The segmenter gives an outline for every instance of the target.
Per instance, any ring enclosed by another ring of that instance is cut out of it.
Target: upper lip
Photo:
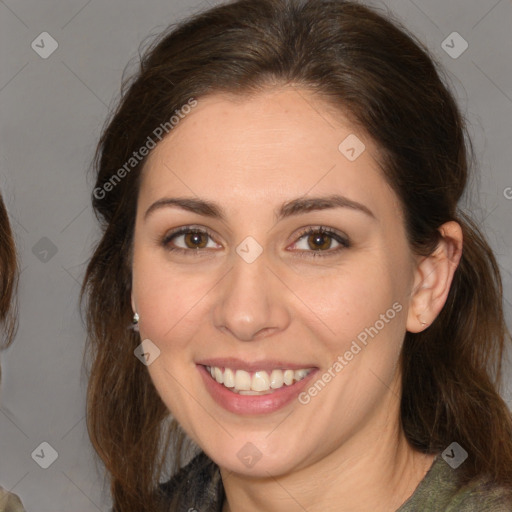
[[[227,358],[214,358],[202,359],[196,362],[196,364],[204,366],[224,368],[229,368],[235,370],[244,370],[248,372],[253,372],[261,370],[266,371],[271,371],[275,369],[289,369],[293,370],[306,369],[312,369],[316,367],[308,363],[293,363],[280,360],[273,360],[269,359],[256,361],[245,361],[237,358],[229,357]]]

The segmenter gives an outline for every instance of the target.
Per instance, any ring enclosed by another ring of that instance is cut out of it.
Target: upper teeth
[[[295,382],[301,380],[311,372],[311,369],[304,369],[294,370],[288,369],[284,370],[280,369],[274,369],[270,374],[263,370],[257,371],[252,374],[244,370],[235,370],[228,368],[223,368],[212,366],[206,366],[206,368],[217,382],[234,391],[241,394],[257,394],[271,390],[279,389],[285,385],[291,385]]]

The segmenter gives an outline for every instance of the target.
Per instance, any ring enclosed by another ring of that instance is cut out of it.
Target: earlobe
[[[134,313],[134,315],[137,311],[137,308],[136,301],[135,301],[133,292],[132,291],[131,298],[131,304],[132,310]]]
[[[461,226],[453,220],[442,225],[439,229],[441,237],[437,246],[432,254],[419,260],[416,268],[414,285],[411,295],[407,321],[407,332],[420,332],[427,328],[436,318],[446,302],[455,271],[459,263],[462,253],[463,238]]]
[[[135,299],[134,298],[133,292],[132,291],[131,298],[131,304],[133,313],[132,324],[130,328],[137,332],[139,332],[139,316]]]

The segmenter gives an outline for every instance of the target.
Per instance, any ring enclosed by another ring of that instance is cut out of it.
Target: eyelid
[[[209,235],[209,236],[213,238],[211,231],[207,228],[197,225],[185,225],[187,226],[182,226],[171,230],[165,233],[163,240],[164,241],[170,240],[173,237],[177,235],[192,232],[196,232],[205,233]]]

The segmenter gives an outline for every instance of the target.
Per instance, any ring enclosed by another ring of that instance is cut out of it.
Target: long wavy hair
[[[11,228],[7,211],[2,197],[0,194],[0,349],[4,349],[10,345],[13,339],[17,329],[17,311],[16,294],[19,274],[14,237]]]
[[[505,345],[511,341],[503,316],[501,278],[496,259],[482,232],[459,204],[475,159],[465,120],[453,96],[446,76],[427,48],[394,18],[350,0],[238,0],[209,9],[173,26],[144,49],[137,72],[123,83],[118,107],[107,122],[98,145],[94,163],[96,182],[92,202],[103,231],[87,269],[81,293],[87,307],[89,371],[87,422],[90,438],[108,472],[114,505],[118,512],[154,511],[155,489],[166,470],[166,456],[172,449],[177,470],[187,440],[157,394],[146,368],[132,355],[141,338],[127,327],[131,324],[131,254],[140,172],[146,158],[127,168],[134,151],[145,145],[150,135],[193,97],[199,102],[208,94],[228,92],[244,96],[255,94],[269,86],[292,85],[314,92],[367,133],[380,148],[382,172],[402,203],[410,248],[419,255],[430,255],[439,241],[438,227],[449,220],[460,223],[464,238],[463,252],[444,308],[430,327],[420,333],[406,333],[401,358],[402,373],[401,424],[410,444],[424,453],[439,453],[456,440],[470,455],[456,473],[463,483],[483,475],[502,485],[512,485],[512,417],[500,394],[501,368]]]

